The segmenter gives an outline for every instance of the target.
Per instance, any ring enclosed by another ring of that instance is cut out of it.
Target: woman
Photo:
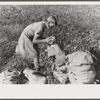
[[[27,26],[22,33],[19,39],[18,44],[16,47],[16,53],[18,53],[22,55],[24,57],[33,59],[34,63],[34,65],[37,71],[39,68],[39,54],[38,45],[36,44],[41,43],[46,43],[44,42],[48,43],[50,41],[50,37],[49,37],[45,39],[39,39],[40,36],[42,36],[45,29],[48,28],[48,29],[54,27],[56,24],[57,26],[57,21],[55,17],[53,16],[49,16],[51,17],[48,17],[46,21],[35,22]]]

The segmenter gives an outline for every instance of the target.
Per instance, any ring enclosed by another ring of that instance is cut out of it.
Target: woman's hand
[[[51,38],[49,37],[45,39],[45,42],[48,43],[50,42]]]
[[[52,44],[55,38],[56,37],[51,36],[47,38],[46,37],[46,42]]]

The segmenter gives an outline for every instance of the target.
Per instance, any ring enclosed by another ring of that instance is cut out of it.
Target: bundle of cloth
[[[95,67],[94,69],[95,65],[93,59],[93,57],[90,52],[86,52],[85,50],[85,52],[80,50],[78,51],[77,51],[73,53],[66,56],[67,61],[66,63],[66,67],[68,70],[68,76],[71,84],[94,84],[94,82],[96,74]]]
[[[18,71],[17,72],[14,68],[13,70],[7,69],[9,70],[4,70],[4,71],[0,73],[0,84],[3,85],[16,84],[26,84],[28,81],[28,79],[22,74]]]
[[[38,72],[34,74],[33,72],[34,71],[29,68],[26,68],[23,72],[25,76],[25,78],[26,76],[28,80],[26,84],[46,84],[47,83],[47,79],[45,75],[39,72]]]

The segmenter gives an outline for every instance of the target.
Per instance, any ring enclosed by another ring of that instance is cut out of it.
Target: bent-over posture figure
[[[34,65],[37,71],[39,68],[39,54],[38,45],[36,44],[40,43],[44,43],[44,42],[48,43],[50,41],[50,37],[49,37],[45,39],[39,39],[39,37],[43,35],[43,33],[46,28],[50,28],[56,25],[57,25],[57,21],[55,17],[53,16],[49,17],[48,17],[46,21],[35,22],[27,26],[22,33],[19,39],[18,44],[16,47],[16,48],[15,52],[20,54],[24,57],[33,59],[34,63]]]

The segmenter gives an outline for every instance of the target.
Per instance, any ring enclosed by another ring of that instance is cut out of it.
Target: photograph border
[[[69,84],[68,86],[62,85],[45,85],[47,86],[39,85],[34,85],[34,86],[32,85],[28,86],[24,85],[16,86],[18,85],[10,86],[12,85],[7,86],[3,85],[4,86],[0,86],[0,90],[3,90],[0,93],[0,99],[3,100],[1,99],[9,100],[7,99],[20,100],[20,99],[27,100],[37,100],[35,99],[40,100],[44,99],[53,100],[53,99],[56,100],[60,99],[63,100],[67,99],[74,100],[80,99],[83,100],[81,99],[89,100],[96,99],[100,99],[100,88],[99,84],[98,86],[91,85],[90,87],[90,85],[86,86],[81,85],[75,86],[77,85],[70,86]],[[85,0],[66,0],[68,1],[64,0],[36,0],[38,1],[34,0],[3,0],[3,1],[1,0],[0,3],[1,6],[4,2],[5,4],[3,5],[9,5],[11,2],[14,3],[15,6],[17,1],[22,4],[22,2],[26,3],[30,2],[29,3],[33,2],[34,3],[38,2],[37,3],[41,2],[46,1],[45,3],[51,2],[54,3],[51,1],[58,2],[59,4],[63,1],[69,3],[67,2],[72,2],[72,3],[76,2],[76,5],[78,1],[79,2],[82,4]],[[89,3],[93,2],[95,3],[99,2],[100,4],[100,1],[98,0],[86,0],[86,2],[91,2]],[[69,90],[71,91],[68,92],[68,90]],[[66,88],[67,91],[65,91]],[[33,91],[36,90],[35,92]],[[66,96],[67,93],[67,98]],[[81,1],[83,2],[80,2]],[[21,90],[22,89],[24,90]],[[23,92],[25,93],[22,93]],[[96,93],[97,92],[99,93]]]

